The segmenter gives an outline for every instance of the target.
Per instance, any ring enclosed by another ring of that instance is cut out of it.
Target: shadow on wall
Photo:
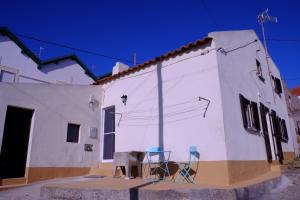
[[[158,127],[158,139],[159,147],[160,147],[163,152],[164,150],[164,119],[163,114],[164,116],[163,105],[163,91],[162,74],[162,64],[160,61],[157,65],[157,72],[158,90]]]

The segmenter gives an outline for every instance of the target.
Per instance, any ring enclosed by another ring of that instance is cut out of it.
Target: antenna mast
[[[44,49],[41,45],[39,49],[39,53],[38,56],[40,60],[41,58],[42,50],[44,50]]]
[[[136,66],[136,53],[134,51],[133,60],[134,66]]]
[[[268,13],[268,7],[267,9],[258,15],[258,21],[261,26],[262,31],[263,39],[264,46],[266,59],[268,70],[268,72],[272,89],[273,99],[275,104],[275,100],[274,89],[272,83],[271,73],[269,65],[269,55],[268,53],[266,40],[265,36],[264,23],[266,23],[268,21],[272,22],[277,23],[277,17],[271,16]]]

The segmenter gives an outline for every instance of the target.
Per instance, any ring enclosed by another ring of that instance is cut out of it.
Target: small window
[[[261,65],[259,61],[257,60],[256,59],[257,72],[256,73],[259,79],[264,82],[265,80],[263,77],[263,75]]]
[[[287,143],[289,138],[288,137],[287,129],[286,127],[286,123],[284,119],[282,119],[278,118],[278,125],[281,137],[281,141]]]
[[[260,129],[260,125],[258,109],[257,103],[253,102],[250,101],[240,94],[240,99],[241,109],[243,121],[244,128],[248,130],[255,131],[259,131]]]
[[[0,82],[15,82],[15,78],[16,74],[14,74],[14,73],[2,70],[0,72]]]
[[[275,92],[280,95],[282,92],[282,88],[280,79],[273,76],[272,77],[273,87]]]
[[[68,123],[67,136],[67,142],[78,143],[79,139],[79,135],[80,125],[76,124]]]

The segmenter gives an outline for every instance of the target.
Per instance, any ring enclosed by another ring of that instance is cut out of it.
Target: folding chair
[[[180,177],[182,178],[182,182],[187,181],[187,182],[195,184],[194,177],[195,179],[195,174],[193,177],[192,173],[196,173],[197,172],[199,157],[200,159],[200,155],[198,151],[196,146],[190,146],[189,149],[189,161],[187,162],[181,162],[177,163],[179,170],[179,174],[176,179],[176,181]],[[196,170],[193,169],[193,168],[196,164]]]
[[[153,174],[155,177],[158,176],[158,180],[161,180],[159,172],[163,173],[163,177],[162,180],[165,180],[166,175],[170,176],[169,170],[168,168],[168,164],[170,156],[171,151],[163,151],[159,148],[161,147],[148,147],[146,150],[146,152],[148,163],[149,172],[150,178]],[[153,169],[152,167],[153,165]]]

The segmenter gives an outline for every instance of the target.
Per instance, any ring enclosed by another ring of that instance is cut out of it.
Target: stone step
[[[29,186],[32,184],[17,184],[13,185],[8,185],[0,186],[0,191],[4,191],[5,190],[17,188],[22,187]]]

